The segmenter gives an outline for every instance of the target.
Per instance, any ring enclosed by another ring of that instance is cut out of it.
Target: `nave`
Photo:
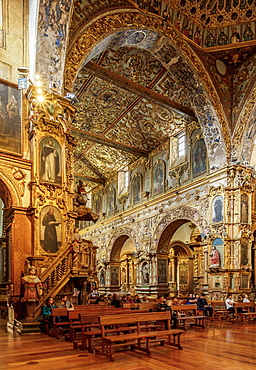
[[[72,344],[63,340],[58,340],[49,337],[44,334],[34,334],[14,337],[5,331],[5,321],[2,321],[0,331],[0,366],[1,370],[14,369],[54,370],[61,370],[81,368],[88,370],[97,369],[122,370],[158,370],[165,369],[172,370],[176,369],[185,370],[195,369],[234,370],[254,370],[256,362],[256,323],[244,324],[236,323],[208,322],[206,329],[197,329],[189,328],[182,336],[183,351],[181,351],[165,346],[152,346],[152,355],[148,356],[134,351],[127,350],[115,353],[115,362],[111,362],[104,357],[72,349]]]

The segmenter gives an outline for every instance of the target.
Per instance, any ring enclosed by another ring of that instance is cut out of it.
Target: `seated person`
[[[123,304],[128,303],[127,300],[127,296],[125,295],[123,295],[120,302],[123,307]]]
[[[141,303],[141,301],[138,295],[136,294],[134,297],[134,303]]]
[[[131,294],[127,294],[127,303],[134,303],[134,299],[133,301]]]
[[[227,310],[231,312],[232,313],[236,312],[235,311],[235,309],[234,305],[235,301],[232,298],[232,294],[229,294],[226,299],[225,303]],[[243,311],[241,307],[238,307],[237,310],[238,313],[242,313]]]
[[[149,303],[149,301],[147,295],[143,295],[143,296],[141,300],[142,303]]]
[[[115,292],[113,295],[113,298],[111,302],[111,306],[114,306],[115,308],[119,308],[121,307],[121,303],[119,299],[119,298]]]
[[[112,294],[108,294],[107,299],[108,304],[110,305],[113,297],[112,298]]]
[[[157,305],[156,306],[156,311],[159,312],[166,311],[170,310],[170,308],[167,304],[165,299],[163,295],[159,295],[161,296],[158,296],[158,301],[159,301]]]
[[[197,301],[198,310],[203,311],[208,317],[212,317],[213,313],[213,308],[209,305],[208,304],[204,293],[201,293],[201,294]]]
[[[95,301],[95,304],[99,304],[99,302],[105,302],[105,298],[104,295],[100,295]]]
[[[247,294],[245,294],[243,299],[243,303],[250,303],[250,302],[249,298]]]
[[[47,334],[49,334],[49,329],[51,329],[52,317],[52,308],[58,308],[54,305],[54,301],[53,297],[48,297],[45,304],[42,309],[42,313],[44,320],[47,320],[48,322],[47,326],[45,326],[45,331],[46,329]]]
[[[157,297],[159,302],[156,306],[156,311],[159,312],[165,311],[169,311],[171,310],[169,306],[168,306],[164,297],[164,296],[161,295]],[[177,322],[178,322],[177,318],[177,314],[176,312],[172,312],[171,319],[172,317],[172,328],[176,328],[177,326]]]
[[[48,297],[50,298],[47,298],[46,302],[42,309],[42,313],[44,317],[44,319],[50,319],[51,317],[52,312],[52,308],[58,308],[54,305],[54,301],[53,297]]]
[[[196,304],[197,302],[197,300],[193,294],[194,293],[189,293],[187,301],[187,304]]]
[[[57,304],[57,307],[60,308],[74,309],[74,305],[69,301],[68,302],[68,298],[67,295],[66,295],[62,297],[60,303]]]

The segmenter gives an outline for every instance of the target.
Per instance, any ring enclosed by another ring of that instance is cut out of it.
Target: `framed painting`
[[[0,151],[10,153],[16,155],[22,155],[22,131],[21,108],[21,94],[18,89],[17,85],[9,83],[3,80],[0,80]]]
[[[96,196],[95,199],[94,204],[95,208],[95,212],[96,214],[100,214],[101,210],[101,198],[100,196]]]
[[[179,284],[182,285],[188,284],[188,265],[186,261],[185,263],[183,263],[179,264]]]
[[[240,246],[241,254],[240,252],[241,260],[241,265],[244,266],[248,265],[249,261],[249,239],[245,237],[242,237],[240,241]]]
[[[58,184],[61,184],[62,180],[61,165],[61,151],[60,144],[53,138],[48,136],[41,139],[39,147],[40,153],[40,182],[46,182]]]
[[[244,224],[248,224],[248,208],[249,200],[248,195],[244,194],[242,194],[241,197],[241,223]]]
[[[167,260],[165,259],[158,259],[158,283],[167,283]]]
[[[223,198],[221,195],[214,197],[212,204],[212,222],[216,223],[224,221],[223,220]]]
[[[192,174],[193,178],[197,177],[207,172],[207,152],[205,142],[203,138],[200,139],[195,141],[193,146],[192,149]]]
[[[110,269],[111,285],[112,286],[119,286],[119,266],[111,266]]]
[[[46,206],[41,210],[40,217],[40,228],[41,232],[40,235],[40,244],[43,250],[48,253],[54,253],[58,252],[59,248],[61,247],[62,237],[62,218],[61,213],[57,207],[51,206]]]
[[[109,188],[108,197],[108,215],[114,214],[115,210],[115,189],[112,187]]]
[[[154,167],[153,172],[153,193],[155,194],[162,193],[164,190],[165,172],[165,164],[163,161],[159,161]]]
[[[241,283],[241,289],[249,289],[249,275],[247,274],[242,274],[241,276],[241,280],[240,285]]]
[[[142,175],[138,174],[134,177],[132,185],[132,194],[133,204],[139,203],[141,199],[141,176]]]

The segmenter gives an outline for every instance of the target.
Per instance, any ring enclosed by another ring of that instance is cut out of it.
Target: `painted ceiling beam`
[[[193,110],[183,105],[157,93],[154,91],[136,83],[126,78],[96,64],[92,62],[88,62],[85,67],[92,72],[98,77],[106,81],[110,82],[119,87],[136,95],[146,99],[167,109],[173,108],[172,109],[180,114],[188,116],[193,119],[196,118]]]
[[[73,128],[71,133],[75,136],[79,136],[85,139],[86,140],[101,144],[105,146],[111,147],[116,149],[119,150],[130,153],[136,156],[143,157],[147,157],[148,153],[145,151],[126,144],[120,143],[104,137],[100,135],[94,134],[90,132]]]
[[[103,181],[105,182],[106,180],[106,178],[102,175],[98,169],[94,167],[94,166],[84,155],[80,155],[76,160],[78,160],[78,159],[82,161],[91,171]]]
[[[105,181],[104,180],[99,178],[95,178],[88,176],[76,173],[74,173],[74,176],[77,178],[79,178],[83,180],[84,181],[92,182],[105,185]]]

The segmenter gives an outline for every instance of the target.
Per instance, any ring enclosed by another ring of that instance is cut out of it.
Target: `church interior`
[[[152,303],[161,295],[186,300],[189,294],[204,294],[208,302],[224,301],[230,293],[236,302],[242,302],[245,294],[255,307],[256,290],[256,4],[251,0],[0,0],[0,298],[1,328],[7,327],[19,345],[30,346],[25,333],[37,331],[43,308],[51,297],[58,301],[65,295],[76,306],[89,304],[97,295],[132,295],[147,296]],[[215,348],[214,335],[225,336],[227,345],[229,329],[239,349],[235,357],[226,358],[222,353],[222,366],[216,365],[215,369],[252,369],[256,360],[247,347],[256,341],[253,330],[255,322],[235,323],[208,321],[204,332],[193,328],[184,333],[184,350],[180,352],[173,348],[166,364],[161,357],[166,357],[165,346],[154,352],[157,361],[144,363],[144,354],[135,358],[125,353],[128,369],[193,369],[188,356],[200,357],[208,367],[212,365],[207,345]],[[100,359],[97,366],[89,353],[87,369],[109,368],[105,360]],[[118,353],[115,370],[126,366]],[[76,366],[82,366],[84,359],[70,358]],[[6,343],[6,329],[0,333],[0,342]],[[25,367],[29,361],[17,357],[14,365],[20,362]],[[247,335],[247,345],[243,347],[240,335]],[[45,344],[56,343],[56,339],[46,337]],[[244,353],[249,361],[240,365]],[[67,351],[68,344],[62,340],[63,351]],[[58,370],[57,356],[53,368]],[[194,349],[192,342],[201,343]],[[13,368],[9,362],[5,368]]]

